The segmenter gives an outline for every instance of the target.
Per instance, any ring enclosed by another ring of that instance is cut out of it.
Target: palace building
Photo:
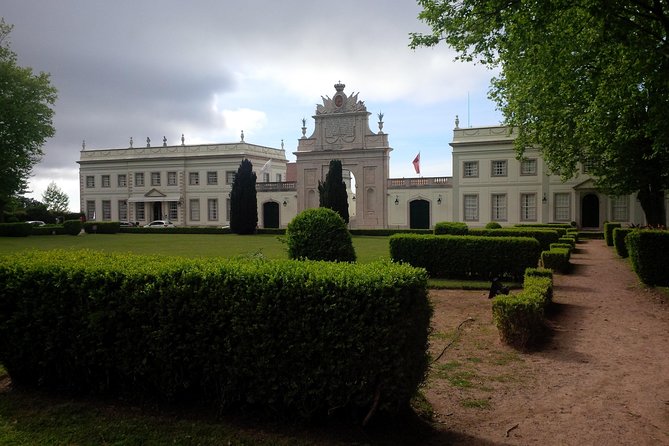
[[[439,221],[462,221],[471,227],[484,226],[493,220],[505,226],[520,223],[575,222],[581,228],[602,228],[605,221],[644,223],[644,215],[634,195],[611,197],[598,192],[585,168],[576,178],[564,182],[548,171],[538,151],[528,151],[523,160],[517,160],[513,145],[515,134],[503,126],[460,128],[457,121],[453,130],[453,176],[425,178],[389,178],[390,147],[388,134],[383,131],[383,115],[379,113],[376,132],[369,127],[370,112],[356,94],[346,95],[344,84],[336,83],[334,97],[325,96],[315,110],[313,134],[307,136],[305,119],[293,163],[287,162],[284,147],[274,148],[246,143],[242,132],[240,141],[234,143],[186,145],[183,136],[179,145],[168,145],[164,137],[162,146],[152,146],[148,137],[146,146],[121,148],[91,149],[83,147],[80,156],[80,205],[88,220],[107,221],[130,221],[145,224],[153,220],[168,219],[178,226],[227,226],[230,220],[230,193],[235,174],[242,159],[250,159],[257,175],[258,225],[262,228],[285,228],[295,215],[305,209],[319,206],[318,182],[324,180],[331,159],[341,160],[348,189],[350,228],[431,228]]]

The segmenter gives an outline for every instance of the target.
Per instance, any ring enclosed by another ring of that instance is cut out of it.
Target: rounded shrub
[[[352,244],[351,236],[344,221],[338,213],[328,208],[312,208],[304,211],[297,215],[287,226],[286,235],[289,259],[301,259],[335,261],[354,262],[357,258]]]
[[[497,222],[491,221],[485,225],[485,229],[498,229],[502,228],[501,224],[500,224]]]
[[[82,222],[78,219],[75,219],[71,220],[65,220],[63,224],[66,233],[72,235],[77,235],[81,232],[82,226]]]

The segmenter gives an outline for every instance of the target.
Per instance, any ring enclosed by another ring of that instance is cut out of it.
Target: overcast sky
[[[292,161],[301,133],[301,118],[307,118],[307,137],[313,130],[313,116],[322,96],[333,96],[336,82],[346,83],[346,94],[357,93],[372,114],[369,128],[378,131],[376,113],[384,112],[384,131],[390,135],[392,177],[416,177],[411,161],[421,151],[421,176],[448,176],[452,174],[450,145],[455,116],[459,114],[461,127],[497,124],[503,119],[487,96],[492,73],[481,65],[454,62],[454,53],[446,46],[409,50],[409,32],[427,32],[426,26],[416,18],[420,9],[414,0],[342,0],[338,1],[248,0],[234,2],[221,0],[113,0],[3,0],[0,15],[15,28],[10,36],[12,50],[18,54],[20,65],[51,73],[51,82],[59,91],[55,112],[56,136],[45,143],[45,155],[30,181],[31,196],[39,199],[51,180],[69,195],[71,209],[79,211],[78,161],[83,139],[88,149],[126,147],[131,135],[138,146],[150,137],[153,145],[161,145],[163,136],[175,145],[184,133],[186,144],[238,141],[243,129],[246,142],[279,148],[283,139],[287,157]]]

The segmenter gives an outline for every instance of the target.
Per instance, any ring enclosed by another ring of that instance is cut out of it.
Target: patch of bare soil
[[[433,357],[438,356],[448,344],[453,343],[433,365],[424,392],[434,411],[434,419],[442,438],[448,438],[449,444],[545,444],[650,445],[669,444],[669,303],[661,290],[653,290],[640,285],[628,262],[620,258],[600,240],[588,240],[578,244],[578,250],[572,255],[573,271],[567,275],[555,275],[554,303],[548,316],[554,335],[545,345],[533,352],[519,352],[501,343],[491,315],[491,305],[486,292],[442,290],[431,293],[435,308],[431,346]]]

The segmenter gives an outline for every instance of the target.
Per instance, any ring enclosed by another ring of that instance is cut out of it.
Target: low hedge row
[[[637,274],[643,283],[652,286],[669,286],[669,231],[665,230],[633,230],[625,238],[626,246],[633,269]]]
[[[120,227],[120,233],[137,233],[166,234],[229,234],[233,232],[229,228],[211,227],[174,227],[162,228],[130,227]],[[279,234],[285,234],[285,230],[281,229]],[[261,232],[259,229],[258,233],[274,233],[272,232]]]
[[[402,235],[398,234],[390,237],[389,242],[391,259],[396,262],[405,262],[417,267],[425,268],[431,277],[456,278],[479,278],[487,280],[493,277],[518,279],[522,277],[526,268],[537,266],[540,254],[539,241],[528,237],[493,237],[444,235],[440,236]]]
[[[379,410],[392,411],[406,405],[425,377],[428,362],[427,351],[431,307],[427,295],[427,276],[423,270],[392,263],[347,264],[312,262],[208,259],[204,260],[81,251],[55,250],[0,257],[0,360],[16,384],[111,396],[122,395],[151,400],[208,401],[227,409],[249,405],[283,416],[311,418],[335,411],[363,416],[377,401]]]
[[[105,221],[101,222],[97,221],[88,221],[83,223],[83,227],[84,231],[88,234],[114,234],[120,232],[120,222],[116,221]]]
[[[556,247],[541,253],[541,265],[545,268],[562,273],[568,273],[571,267],[570,258],[571,248],[564,248]]]
[[[541,250],[545,250],[549,249],[550,244],[558,242],[559,236],[558,232],[556,230],[547,228],[523,228],[521,227],[517,228],[488,229],[474,228],[470,229],[468,235],[485,236],[522,237],[530,237],[534,238],[539,242]]]
[[[575,229],[572,225],[568,224],[558,223],[526,223],[522,224],[515,224],[514,227],[525,228],[535,228],[552,229],[558,232],[558,236],[564,236],[569,229]]]
[[[17,223],[0,223],[0,236],[5,237],[26,237],[32,234],[33,225],[23,222],[19,222]]]
[[[613,231],[615,228],[619,228],[622,226],[621,223],[605,222],[604,225],[604,238],[607,246],[614,246]]]
[[[499,331],[502,341],[517,348],[524,349],[537,345],[544,340],[547,332],[547,327],[545,319],[545,309],[552,300],[553,288],[552,271],[544,269],[531,268],[527,270],[524,276],[523,290],[519,294],[499,295],[494,298],[492,304],[493,319]]]
[[[45,225],[43,226],[35,226],[32,228],[31,235],[64,235],[68,233],[63,225]]]
[[[628,234],[634,230],[634,228],[613,228],[613,237],[614,245],[616,252],[620,257],[625,258],[629,256],[625,240]]]
[[[433,233],[436,235],[467,235],[469,230],[467,224],[462,222],[439,222],[435,224]]]

